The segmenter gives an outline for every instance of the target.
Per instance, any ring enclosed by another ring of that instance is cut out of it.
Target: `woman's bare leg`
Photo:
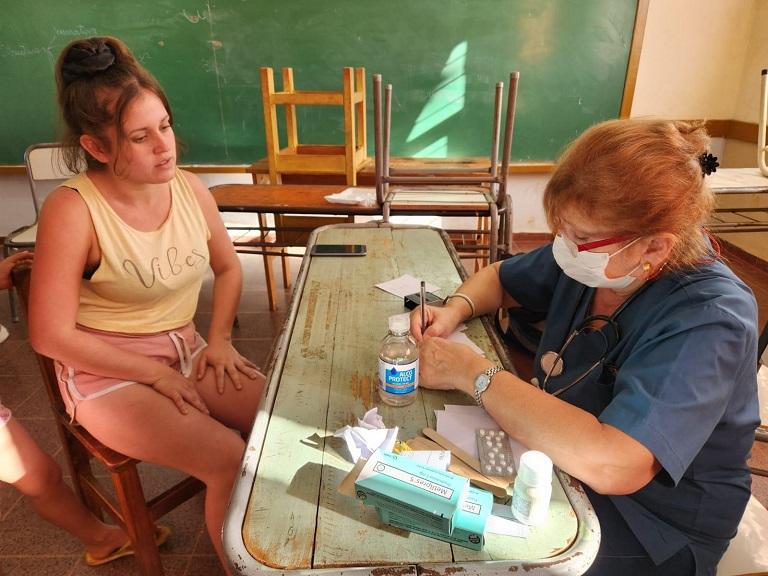
[[[199,479],[206,484],[205,515],[209,535],[224,568],[229,572],[221,541],[221,534],[229,498],[245,447],[239,435],[213,418],[190,407],[187,415],[181,414],[173,402],[147,385],[136,384],[115,391],[101,397],[80,403],[77,409],[77,419],[92,435],[111,448],[138,459],[178,469]]]
[[[261,373],[257,378],[252,379],[241,373],[240,378],[241,389],[237,391],[229,377],[225,375],[224,394],[219,394],[216,388],[215,375],[213,370],[209,367],[202,379],[197,382],[198,391],[213,417],[227,426],[245,434],[250,433],[262,395],[266,377]],[[192,373],[192,375],[197,374],[197,358]]]
[[[6,425],[0,428],[0,481],[6,482],[17,488],[28,500],[37,514],[49,522],[69,532],[79,539],[90,554],[98,559],[104,557],[128,541],[128,536],[120,527],[103,523],[86,508],[67,485],[63,482],[60,468],[50,456],[41,450],[23,426],[12,417]]]

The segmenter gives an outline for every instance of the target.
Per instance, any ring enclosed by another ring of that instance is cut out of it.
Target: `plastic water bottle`
[[[397,315],[389,318],[388,326],[389,332],[382,342],[379,355],[379,395],[385,403],[395,406],[404,406],[412,403],[416,399],[418,385],[419,357],[418,345],[411,336],[409,330],[410,321],[408,315]]]

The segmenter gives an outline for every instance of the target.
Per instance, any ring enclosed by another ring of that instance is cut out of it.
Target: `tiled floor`
[[[50,526],[36,516],[16,491],[0,483],[0,576],[35,575],[98,576],[136,574],[135,565],[130,557],[99,568],[90,568],[84,565],[78,541],[66,533]],[[5,294],[0,294],[0,322],[9,328],[12,337],[0,346],[0,397],[44,449],[55,456],[62,467],[61,449],[35,361],[29,347],[24,323],[11,324]],[[202,576],[222,574],[203,524],[203,498],[199,496],[165,516],[163,523],[173,528],[173,534],[162,550],[163,563],[169,576]],[[265,286],[260,256],[244,256],[245,286],[238,315],[239,325],[234,332],[234,341],[240,351],[258,363],[265,363],[273,340],[280,329],[290,296],[285,292],[278,312],[270,313],[267,308]],[[768,318],[768,273],[732,258],[731,263],[755,291],[760,303],[761,326]],[[153,466],[142,465],[142,475],[145,489],[151,496],[178,477],[175,472]],[[201,332],[205,333],[209,317],[211,290],[207,282],[200,300],[199,313],[196,319]],[[764,505],[768,504],[768,478],[755,477],[754,492]],[[761,450],[758,456],[764,467],[768,467],[768,450]],[[535,243],[520,243],[519,249],[530,249]],[[295,274],[298,269],[298,260],[294,259],[292,269]]]

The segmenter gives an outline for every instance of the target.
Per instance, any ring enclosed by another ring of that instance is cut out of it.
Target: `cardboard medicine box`
[[[451,533],[453,520],[458,507],[469,487],[468,480],[455,474],[426,466],[389,452],[378,450],[367,461],[355,482],[356,497],[365,503],[387,511],[425,528]]]
[[[493,504],[493,497],[490,492],[470,487],[465,497],[454,514],[451,531],[446,531],[427,526],[388,508],[376,508],[380,519],[383,523],[475,550],[481,550],[484,543],[484,529]]]

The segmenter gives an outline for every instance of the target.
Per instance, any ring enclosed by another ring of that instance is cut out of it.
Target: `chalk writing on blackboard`
[[[60,29],[55,29],[56,36],[61,37],[84,37],[97,35],[96,28],[92,27],[87,27],[79,24],[76,28]]]
[[[97,30],[93,27],[89,27],[81,24],[71,28],[53,28],[54,35],[46,46],[32,46],[20,43],[12,46],[0,44],[0,57],[7,58],[11,57],[20,58],[31,57],[43,55],[53,58],[58,51],[62,42],[61,38],[77,38],[97,35]]]
[[[202,20],[208,20],[208,15],[206,14],[201,15],[199,11],[196,11],[195,14],[189,14],[186,10],[182,10],[181,15],[189,22],[195,24],[199,23]]]
[[[19,45],[11,47],[7,46],[2,46],[2,57],[25,57],[36,56],[42,54],[51,54],[51,48],[47,47],[28,47],[24,45]]]

